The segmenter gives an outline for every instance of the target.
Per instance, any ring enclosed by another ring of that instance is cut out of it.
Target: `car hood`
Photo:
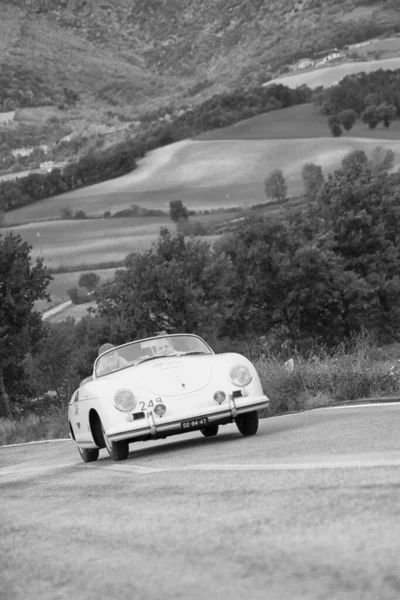
[[[214,355],[207,355],[203,356],[167,357],[149,361],[127,370],[130,372],[123,375],[120,371],[120,380],[125,380],[127,384],[133,385],[137,384],[152,394],[158,396],[177,396],[196,392],[206,387],[210,384],[212,377],[212,359],[216,360]]]

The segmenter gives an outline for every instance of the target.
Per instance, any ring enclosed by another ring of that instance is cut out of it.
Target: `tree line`
[[[336,85],[326,89],[320,88],[314,91],[313,97],[321,109],[322,113],[328,115],[328,126],[335,137],[341,136],[343,128],[349,132],[359,117],[369,128],[374,129],[381,123],[388,128],[393,120],[400,115],[400,69],[389,71],[383,69],[369,73],[360,73],[347,76]]]

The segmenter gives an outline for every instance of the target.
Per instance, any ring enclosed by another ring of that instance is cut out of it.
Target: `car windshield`
[[[98,357],[95,363],[95,376],[100,377],[118,371],[127,367],[136,365],[146,361],[173,356],[182,356],[188,354],[213,354],[210,348],[200,337],[189,335],[173,335],[169,336],[158,336],[153,338],[130,343],[109,350]]]

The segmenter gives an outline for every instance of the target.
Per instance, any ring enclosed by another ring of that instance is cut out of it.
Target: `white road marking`
[[[365,468],[390,467],[400,467],[400,456],[399,458],[391,459],[362,460],[322,462],[296,463],[247,464],[230,464],[214,463],[182,466],[180,467],[150,468],[127,464],[121,465],[113,463],[107,466],[93,465],[94,468],[140,474],[144,475],[149,474],[165,472],[211,471],[286,471],[332,469]]]
[[[359,404],[355,404],[335,406],[329,406],[317,408],[311,410],[335,410],[340,409],[340,410],[344,409],[361,408],[376,407],[374,408],[385,406],[399,406],[400,402],[396,400],[392,402],[382,402]]]

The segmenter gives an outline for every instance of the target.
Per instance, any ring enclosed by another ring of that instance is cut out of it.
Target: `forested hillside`
[[[256,83],[265,80],[268,73],[275,74],[287,63],[328,48],[361,41],[382,33],[400,30],[400,14],[397,0],[261,0],[255,1],[237,0],[111,0],[101,3],[94,0],[3,0],[0,31],[2,107],[36,105],[44,102],[73,103],[80,97],[84,101],[90,99],[115,106],[131,101],[142,104],[149,97],[169,95],[173,97],[192,96],[209,88],[223,89],[235,83]]]

